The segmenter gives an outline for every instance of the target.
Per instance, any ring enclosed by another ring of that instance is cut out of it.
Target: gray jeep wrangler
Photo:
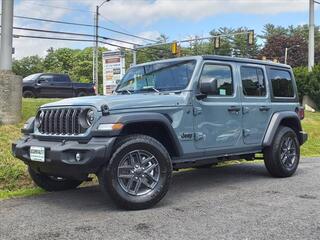
[[[97,174],[102,193],[109,194],[118,206],[128,209],[142,209],[151,207],[161,200],[168,190],[173,170],[194,167],[208,167],[221,161],[237,159],[253,160],[262,153],[267,170],[273,177],[289,177],[297,170],[300,156],[300,147],[307,139],[307,134],[302,131],[301,122],[304,112],[299,106],[296,83],[291,68],[286,65],[256,60],[217,56],[196,56],[179,58],[137,65],[129,69],[111,96],[97,96],[68,99],[43,105],[34,118],[29,119],[22,130],[24,136],[13,145],[13,154],[27,164],[31,178],[40,187],[49,191],[72,189],[89,179],[89,174]]]

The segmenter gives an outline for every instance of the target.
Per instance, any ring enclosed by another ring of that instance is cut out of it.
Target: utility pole
[[[133,66],[137,64],[137,56],[136,45],[134,45],[133,48],[133,63],[132,64]]]
[[[13,21],[13,4],[14,4],[13,0],[3,0],[2,3],[2,15],[1,20],[2,24],[1,33],[1,43],[0,64],[0,70],[7,70],[11,71],[12,69],[12,53]]]
[[[95,85],[95,90],[97,95],[99,91],[98,90],[99,85],[98,82],[98,68],[99,64],[98,61],[98,57],[99,49],[98,51],[99,46],[98,37],[99,36],[98,33],[99,25],[98,27],[99,17],[99,6],[96,6],[95,19],[95,44],[93,52],[93,82]]]
[[[12,63],[13,29],[13,16],[14,0],[2,0],[1,33],[0,60],[0,124],[14,124],[19,122],[21,117],[21,112],[22,84],[21,77],[15,75],[12,71]]]
[[[312,69],[314,65],[314,28],[315,28],[314,23],[314,0],[309,0],[309,34],[308,59],[308,70],[309,72],[313,70]]]
[[[93,51],[93,83],[95,84],[96,94],[100,93],[99,92],[98,90],[99,84],[98,74],[99,72],[99,64],[98,60],[99,54],[99,32],[98,34],[99,26],[99,10],[105,3],[111,1],[109,0],[104,0],[101,4],[96,6],[95,19],[95,45]]]

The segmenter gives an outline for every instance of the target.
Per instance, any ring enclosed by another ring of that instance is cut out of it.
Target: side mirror
[[[200,84],[200,91],[202,94],[209,95],[215,95],[217,92],[218,87],[217,84],[217,80],[216,78],[212,78],[210,79],[201,81]]]

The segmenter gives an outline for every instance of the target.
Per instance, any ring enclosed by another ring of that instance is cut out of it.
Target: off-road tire
[[[149,136],[136,134],[134,135],[125,136],[116,143],[112,156],[108,165],[106,166],[99,172],[98,177],[101,190],[106,197],[110,196],[118,207],[131,210],[138,210],[152,207],[162,199],[168,191],[172,175],[172,165],[170,155],[162,144],[155,139]],[[141,150],[147,151],[153,155],[157,161],[160,170],[159,173],[159,179],[154,188],[150,192],[143,195],[132,195],[124,190],[120,183],[118,176],[118,167],[128,153]]]
[[[77,188],[82,182],[82,181],[73,180],[69,179],[57,179],[41,173],[38,173],[35,171],[30,167],[29,166],[28,170],[31,177],[35,184],[41,188],[47,191],[61,191],[73,189]]]
[[[30,90],[26,90],[22,92],[24,93],[22,94],[24,98],[35,98],[36,96],[34,92]]]
[[[264,159],[265,165],[268,171],[272,176],[277,177],[288,177],[294,174],[298,166],[300,158],[300,145],[296,134],[294,130],[288,127],[280,126],[277,131],[271,146],[264,149],[263,154],[264,152]],[[288,137],[292,140],[294,145],[296,149],[296,158],[293,165],[290,168],[286,166],[281,159],[281,148],[283,143]]]

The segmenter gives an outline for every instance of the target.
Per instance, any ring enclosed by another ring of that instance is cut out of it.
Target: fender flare
[[[159,113],[120,113],[118,114],[113,114],[101,117],[95,125],[92,131],[94,136],[118,136],[122,134],[123,129],[118,132],[111,132],[98,131],[97,128],[100,124],[104,123],[108,124],[117,123],[121,123],[125,126],[135,123],[150,123],[161,124],[166,130],[169,135],[170,139],[171,139],[178,156],[183,156],[183,151],[181,145],[177,136],[171,124],[172,121],[169,116]]]
[[[295,112],[291,111],[285,111],[283,112],[278,112],[274,113],[270,121],[262,143],[263,147],[266,147],[271,146],[272,143],[278,128],[279,127],[282,120],[287,119],[292,119],[297,123],[298,129],[297,137],[298,137],[300,144],[301,142],[301,138],[300,140],[299,132],[302,131],[301,123],[299,118],[297,114]]]

